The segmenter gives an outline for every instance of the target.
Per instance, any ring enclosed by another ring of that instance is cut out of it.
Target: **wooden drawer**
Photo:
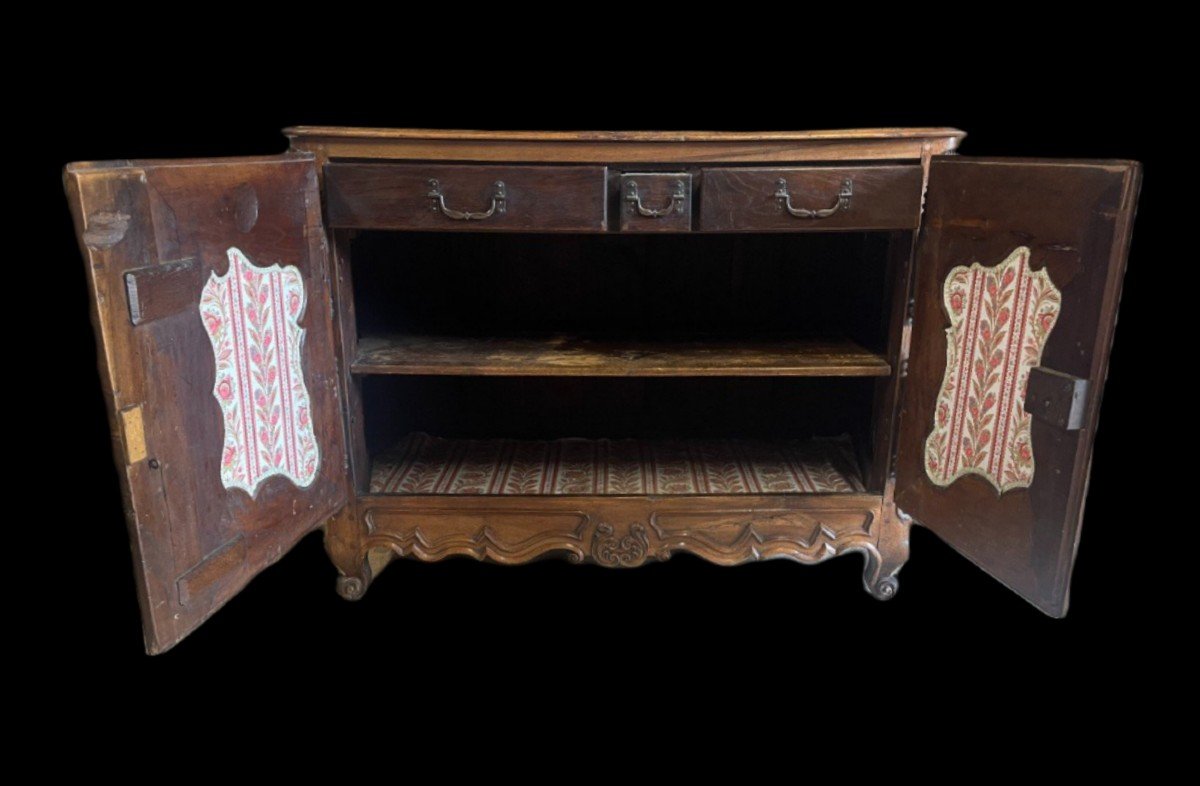
[[[918,227],[922,184],[921,166],[865,166],[784,168],[738,167],[707,168],[702,170],[699,229],[709,231],[808,231],[862,229],[905,229]]]
[[[408,164],[330,163],[324,168],[328,224],[333,227],[433,230],[603,231],[606,227],[606,168],[601,166],[491,166]]]
[[[692,177],[690,173],[641,172],[637,173],[622,173],[620,179],[620,230],[625,232],[689,231],[692,224]]]

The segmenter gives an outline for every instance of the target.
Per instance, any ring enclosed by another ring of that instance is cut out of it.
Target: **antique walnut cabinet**
[[[312,529],[321,528],[344,598],[358,599],[391,558],[465,555],[512,565],[546,556],[626,568],[686,551],[723,565],[774,558],[811,562],[852,551],[865,556],[864,587],[878,599],[895,595],[912,524],[919,522],[1046,614],[1065,615],[1099,408],[1140,179],[1137,162],[961,158],[957,129],[906,128],[808,132],[505,132],[305,127],[288,129],[290,151],[263,157],[75,163],[65,170],[65,185],[90,283],[99,360],[132,544],[147,648],[152,654],[173,646]]]

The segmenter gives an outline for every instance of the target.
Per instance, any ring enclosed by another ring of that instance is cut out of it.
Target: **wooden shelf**
[[[890,375],[891,369],[885,358],[846,339],[789,339],[638,341],[623,342],[559,336],[540,338],[489,338],[394,334],[361,337],[352,370],[355,374],[517,376],[601,376],[636,377],[713,376],[873,377]]]

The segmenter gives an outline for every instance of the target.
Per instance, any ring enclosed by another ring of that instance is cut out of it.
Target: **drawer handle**
[[[849,208],[853,190],[852,180],[848,179],[843,180],[836,203],[832,207],[821,209],[813,209],[797,208],[792,205],[787,183],[783,177],[777,180],[777,190],[775,194],[780,209],[785,210],[793,217],[809,219],[821,219],[830,217],[839,211]]]
[[[431,209],[435,212],[439,212],[452,220],[483,220],[491,217],[496,214],[504,214],[506,210],[506,187],[503,181],[496,181],[493,185],[493,191],[491,204],[488,210],[479,212],[453,210],[447,206],[441,189],[440,182],[436,179],[430,179],[428,197],[431,201]]]
[[[657,209],[646,207],[641,200],[636,181],[627,181],[625,185],[625,193],[624,198],[628,205],[631,213],[636,211],[639,215],[649,218],[663,218],[669,216],[672,212],[684,213],[687,194],[684,182],[680,180],[674,183],[674,189],[669,202],[665,207]]]

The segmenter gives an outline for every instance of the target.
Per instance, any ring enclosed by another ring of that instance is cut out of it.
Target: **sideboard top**
[[[284,129],[293,149],[311,151],[324,158],[357,158],[556,162],[661,162],[912,159],[953,151],[966,134],[955,128],[870,128],[835,130],[783,131],[513,131],[297,126]]]
[[[562,131],[508,130],[504,131],[403,128],[373,128],[326,126],[296,126],[284,129],[284,134],[291,138],[310,137],[366,138],[377,139],[423,139],[487,141],[535,141],[558,142],[562,141],[607,142],[749,142],[946,137],[963,138],[966,132],[952,128],[868,128],[835,130],[775,131],[641,131],[633,130],[585,131]]]

